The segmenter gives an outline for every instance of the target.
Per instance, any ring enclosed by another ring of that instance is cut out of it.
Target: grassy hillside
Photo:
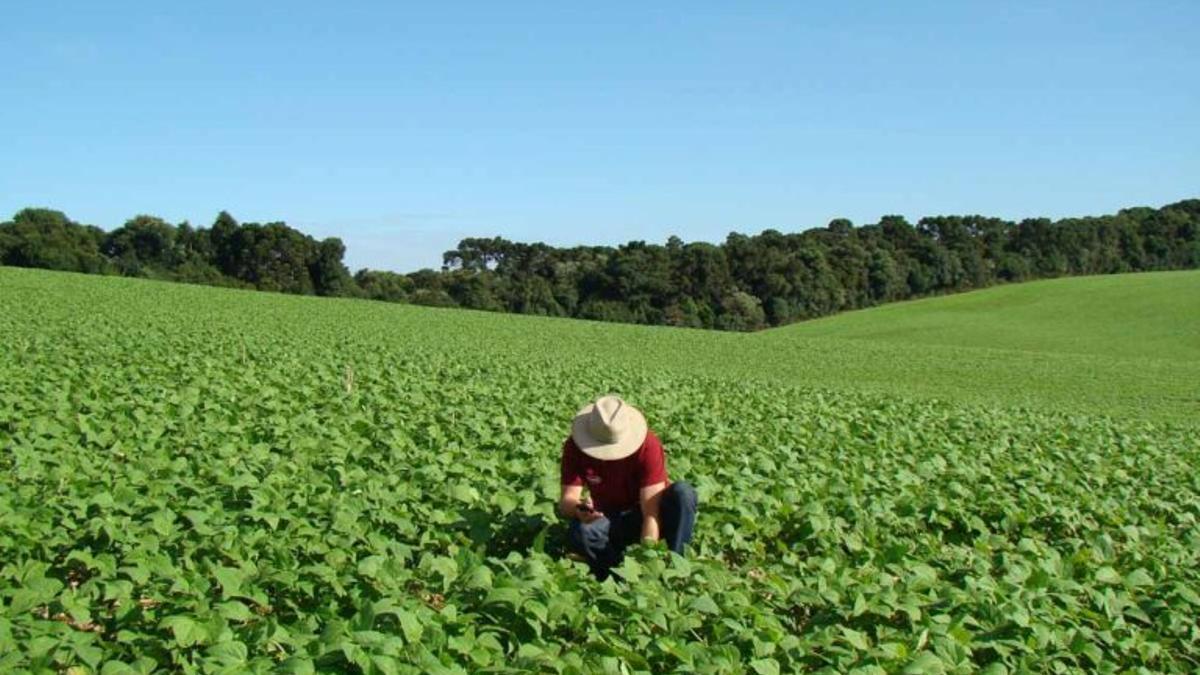
[[[1009,286],[960,295],[896,304],[754,334],[744,334],[628,325],[236,291],[115,278],[95,278],[0,267],[0,285],[11,304],[57,294],[61,302],[42,311],[78,312],[71,302],[88,297],[92,311],[115,303],[114,311],[125,311],[130,295],[145,300],[146,306],[193,307],[199,312],[218,312],[236,327],[246,313],[266,317],[293,311],[272,324],[272,330],[303,333],[311,327],[295,317],[338,315],[350,325],[369,326],[372,333],[419,342],[433,335],[439,348],[477,354],[488,360],[503,352],[530,359],[553,361],[557,350],[595,360],[598,370],[617,360],[646,370],[744,381],[748,378],[830,390],[932,398],[966,404],[1015,406],[1139,419],[1188,421],[1200,418],[1200,309],[1200,272],[1177,272],[1066,279]]]
[[[455,673],[511,669],[529,672],[793,672],[806,670],[947,672],[1111,669],[1192,672],[1200,661],[1194,618],[1200,610],[1200,457],[1196,428],[1166,396],[1194,392],[1194,362],[801,336],[786,332],[740,335],[561,321],[0,268],[0,646],[0,671],[101,671]],[[702,499],[697,534],[687,559],[636,546],[614,580],[599,583],[561,553],[564,524],[555,514],[558,450],[579,404],[609,390],[641,406],[667,449],[671,477],[693,481]],[[1128,420],[1088,414],[1092,400],[1129,405]],[[921,399],[952,387],[966,403]],[[1031,410],[1014,409],[1029,391],[1041,402]],[[1175,421],[1137,419],[1147,410]]]
[[[1200,271],[1173,272],[1067,278],[995,287],[975,292],[888,305],[868,310],[852,312],[775,330],[775,337],[802,338],[816,337],[861,339],[913,346],[1008,349],[1032,352],[1094,355],[1125,359],[1157,359],[1183,362],[1200,360]]]
[[[970,293],[893,304],[777,329],[753,337],[776,375],[829,386],[995,404],[1015,404],[1134,417],[1188,420],[1200,417],[1200,272],[1188,271],[1061,279],[998,287]]]

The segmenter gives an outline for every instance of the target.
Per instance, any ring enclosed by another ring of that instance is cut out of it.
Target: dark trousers
[[[602,580],[608,577],[610,568],[620,564],[626,548],[640,539],[643,519],[640,507],[615,514],[611,514],[588,523],[573,519],[570,525],[568,535],[571,548],[586,558],[594,574]],[[660,535],[672,551],[682,555],[693,534],[698,502],[696,490],[687,482],[676,482],[667,487],[660,499],[659,515]]]

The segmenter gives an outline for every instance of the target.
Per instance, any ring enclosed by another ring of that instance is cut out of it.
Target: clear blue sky
[[[1200,2],[1077,3],[536,3],[278,3],[6,3],[0,14],[0,218],[29,205],[58,208],[77,220],[112,229],[139,212],[207,226],[221,208],[243,221],[283,220],[317,236],[341,236],[351,265],[403,271],[440,264],[440,253],[465,236],[500,236],[558,244],[662,241],[672,233],[686,240],[721,241],[729,231],[800,230],[843,216],[864,224],[886,214],[982,213],[1007,217],[1084,215],[1200,195]]]

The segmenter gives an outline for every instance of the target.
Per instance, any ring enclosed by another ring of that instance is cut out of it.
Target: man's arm
[[[643,519],[641,536],[643,540],[656,541],[660,538],[659,515],[659,507],[662,494],[666,487],[666,481],[641,488],[639,494],[640,505]]]
[[[561,482],[562,490],[558,507],[559,513],[564,517],[579,520],[588,524],[604,515],[594,511],[579,511],[579,505],[583,503],[582,494],[584,481],[581,468],[578,463],[578,450],[570,439],[564,443],[561,462]]]
[[[583,487],[578,485],[563,485],[558,510],[563,517],[581,520],[583,522],[588,523],[604,516],[600,513],[595,511],[580,511],[579,506],[583,503],[582,494]]]

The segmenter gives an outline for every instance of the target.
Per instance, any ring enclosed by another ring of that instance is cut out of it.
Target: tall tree
[[[102,273],[110,269],[109,263],[99,249],[105,233],[98,228],[81,225],[68,219],[62,212],[43,208],[27,208],[18,212],[11,221],[0,224],[0,263],[7,265],[89,273]]]
[[[1029,218],[1017,223],[975,215],[926,217],[914,226],[897,214],[860,227],[838,218],[824,227],[789,234],[772,228],[755,235],[731,233],[722,244],[688,243],[671,236],[663,246],[635,240],[624,245],[557,248],[538,242],[526,244],[497,237],[467,238],[443,255],[441,270],[425,269],[407,275],[362,269],[352,278],[344,265],[345,245],[337,238],[317,240],[282,223],[240,223],[223,210],[209,228],[194,229],[186,223],[174,227],[151,215],[136,216],[111,233],[70,221],[63,213],[46,209],[25,209],[0,226],[0,263],[95,273],[116,273],[304,294],[351,295],[390,301],[603,320],[739,330],[751,330],[897,300],[1043,277],[1200,267],[1200,200],[1186,200],[1157,209],[1136,206],[1108,216],[1062,219]]]

